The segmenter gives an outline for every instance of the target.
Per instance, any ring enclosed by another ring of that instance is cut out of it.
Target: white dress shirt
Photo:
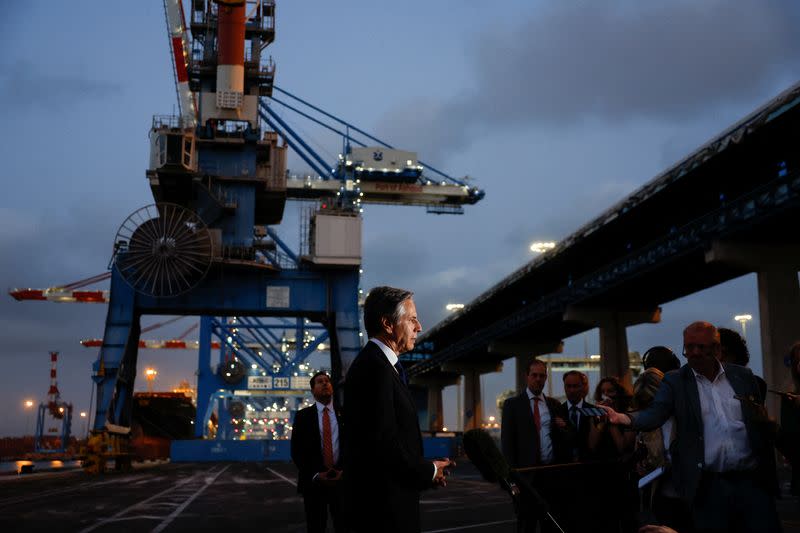
[[[703,428],[705,469],[715,472],[723,472],[752,469],[756,464],[749,442],[743,416],[741,402],[734,398],[735,393],[725,373],[724,367],[720,363],[718,372],[712,381],[693,370],[699,395]]]
[[[369,339],[369,342],[375,343],[381,350],[387,358],[393,368],[397,373],[395,366],[399,360],[398,355],[390,348],[381,341],[374,337]]]
[[[372,337],[368,341],[375,343],[381,350],[387,358],[393,369],[397,373],[395,366],[399,360],[398,356],[392,349],[387,346],[381,341],[376,338]],[[432,463],[434,470],[433,474],[432,481],[435,479],[436,473],[436,467],[435,463]]]
[[[318,420],[318,426],[320,435],[321,451],[324,445],[323,428],[323,409],[327,406],[331,429],[331,433],[333,456],[334,463],[338,463],[339,459],[339,433],[337,417],[333,407],[333,403],[332,401],[326,405],[316,401],[315,404],[317,408]]]
[[[553,451],[552,442],[550,437],[551,427],[551,418],[544,394],[539,394],[540,431],[539,433],[541,462],[543,464],[549,464],[553,462]],[[527,395],[528,395],[531,412],[533,418],[534,406],[534,394],[530,389],[526,388]]]

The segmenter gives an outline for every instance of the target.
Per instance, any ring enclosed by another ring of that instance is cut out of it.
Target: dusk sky
[[[386,284],[413,289],[424,328],[444,318],[447,302],[467,302],[531,259],[530,242],[562,239],[716,135],[800,79],[800,5],[790,0],[553,1],[408,0],[404,2],[277,0],[276,42],[268,49],[277,65],[276,84],[457,176],[469,175],[487,197],[460,217],[427,215],[422,207],[366,206],[364,214],[364,288]],[[4,195],[0,201],[0,278],[4,287],[44,287],[67,283],[107,271],[117,228],[131,212],[153,201],[144,175],[148,161],[148,132],[153,114],[171,114],[177,106],[162,1],[156,0],[122,3],[91,0],[68,3],[34,0],[9,4],[0,20],[0,115],[4,120],[0,154]],[[98,352],[78,345],[81,338],[102,336],[107,306],[16,301],[0,296],[0,402],[6,407],[0,437],[32,432],[34,417],[23,409],[23,400],[44,401],[49,381],[49,350],[61,351],[59,389],[78,411],[89,409],[91,365]],[[749,275],[683,299],[663,304],[662,323],[628,328],[629,348],[640,352],[657,343],[679,348],[683,326],[699,318],[738,330],[734,314],[752,313],[747,335],[757,374],[762,371],[755,275]],[[196,352],[146,350],[139,353],[139,376],[146,365],[158,367],[157,389],[195,378]],[[485,414],[494,413],[494,395],[513,386],[513,362],[509,360],[503,373],[483,377]],[[285,115],[332,164],[342,142]],[[298,209],[290,207],[278,232],[293,244],[298,241]],[[169,338],[193,324],[189,317],[144,338]],[[445,424],[455,425],[455,388],[445,395]],[[566,339],[565,353],[583,355],[585,336]],[[597,330],[588,334],[589,352],[597,353]],[[290,156],[290,169],[302,172],[306,166]],[[144,317],[143,327],[167,317]]]

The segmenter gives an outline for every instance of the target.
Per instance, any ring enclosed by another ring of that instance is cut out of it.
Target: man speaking
[[[398,359],[399,355],[413,349],[417,335],[422,330],[410,291],[385,286],[372,289],[367,296],[364,307],[364,322],[369,341],[352,363],[345,380],[344,405],[349,422],[345,435],[348,452],[345,467],[344,479],[348,502],[349,523],[356,532],[394,532],[412,533],[420,531],[419,491],[432,486],[445,486],[444,469],[452,463],[448,460],[429,461],[423,460],[423,446],[416,410],[403,368]]]

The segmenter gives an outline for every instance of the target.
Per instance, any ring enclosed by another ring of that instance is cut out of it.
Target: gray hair
[[[413,296],[413,292],[403,289],[386,286],[379,286],[370,290],[364,304],[364,323],[368,337],[373,337],[381,333],[383,329],[381,321],[382,318],[389,318],[393,324],[398,323],[405,313],[405,306],[402,304]]]

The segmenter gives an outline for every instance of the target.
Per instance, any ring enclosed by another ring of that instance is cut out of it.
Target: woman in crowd
[[[746,341],[740,334],[733,330],[720,327],[718,330],[720,337],[721,359],[723,363],[731,363],[747,367],[749,364],[750,356]],[[767,391],[767,385],[764,379],[759,376],[754,376],[758,382],[760,391],[762,398],[765,398]]]
[[[644,522],[656,523],[669,526],[682,532],[691,530],[691,517],[680,499],[671,475],[669,462],[670,458],[669,447],[676,437],[674,430],[674,419],[670,418],[662,427],[652,431],[638,433],[636,439],[636,468],[638,476],[645,476],[660,468],[663,472],[640,491],[641,505],[641,517]],[[632,405],[633,410],[646,409],[653,401],[664,375],[659,369],[652,367],[645,370],[634,383]]]
[[[604,419],[590,426],[588,438],[588,447],[591,458],[598,460],[610,460],[623,458],[634,450],[635,435],[631,432],[623,432],[619,426],[606,423]],[[594,393],[595,403],[611,407],[618,412],[626,412],[630,406],[631,394],[616,377],[605,377],[600,380]]]

